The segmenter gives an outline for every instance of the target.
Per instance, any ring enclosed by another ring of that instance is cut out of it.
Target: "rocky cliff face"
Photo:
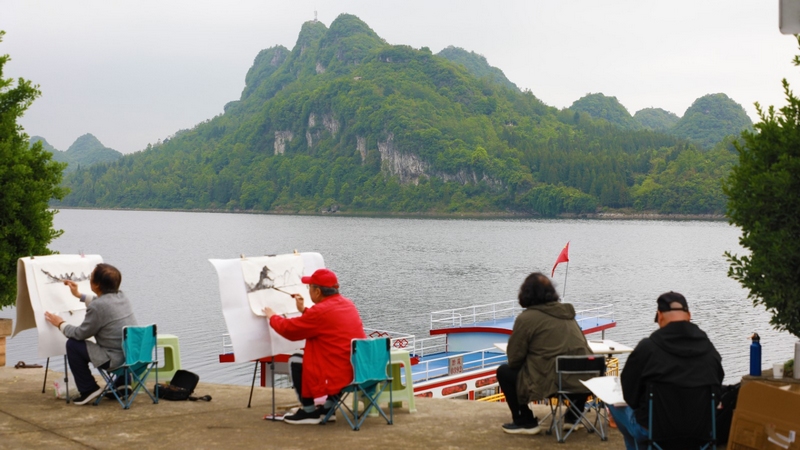
[[[285,152],[286,143],[291,141],[295,135],[290,131],[275,131],[274,149],[275,155],[284,154]]]
[[[381,169],[390,176],[397,176],[401,184],[418,184],[421,177],[435,176],[445,181],[457,182],[461,184],[474,183],[485,180],[490,186],[501,187],[502,183],[485,175],[479,178],[475,172],[462,170],[454,174],[446,173],[432,170],[428,163],[419,158],[416,154],[402,151],[394,144],[394,136],[391,132],[384,142],[379,141],[377,145],[381,160]],[[358,151],[362,154],[362,162],[366,157],[366,147],[363,138],[357,138]]]
[[[394,144],[394,135],[390,133],[385,141],[377,144],[381,159],[381,165],[382,169],[390,174],[398,177],[401,183],[411,183],[418,184],[420,176],[425,175],[429,165],[415,155],[410,153],[400,152]]]
[[[340,125],[335,119],[332,113],[325,113],[320,115],[322,119],[322,127],[317,127],[317,113],[312,112],[309,116],[308,121],[308,125],[306,133],[307,144],[309,149],[313,147],[314,142],[320,140],[322,137],[324,132],[327,131],[333,137],[335,137],[339,131]]]
[[[366,160],[367,152],[366,145],[366,141],[365,137],[361,136],[356,136],[357,144],[357,151],[360,153],[361,157],[362,164],[364,164]]]

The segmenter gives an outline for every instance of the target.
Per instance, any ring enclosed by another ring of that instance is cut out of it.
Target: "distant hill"
[[[633,117],[640,125],[647,129],[659,131],[667,131],[676,125],[680,118],[675,114],[660,108],[646,108],[636,112]]]
[[[683,116],[671,130],[673,134],[697,142],[705,148],[711,148],[727,136],[740,134],[743,130],[752,126],[752,122],[741,105],[722,93],[706,95],[697,99],[686,111]]]
[[[43,149],[54,154],[53,159],[60,162],[66,162],[65,158],[66,158],[63,154],[64,152],[57,150],[52,145],[47,142],[45,138],[38,136],[32,136],[29,141],[31,146],[32,145],[37,142],[42,142]]]
[[[358,17],[342,13],[328,27],[318,21],[304,22],[292,50],[277,45],[259,52],[245,78],[246,84],[239,99],[227,103],[224,113],[177,133],[163,143],[113,161],[80,167],[63,181],[72,192],[63,200],[63,205],[111,208],[147,208],[244,211],[445,214],[513,214],[538,216],[579,215],[617,208],[688,214],[720,214],[726,205],[719,181],[737,157],[725,148],[702,152],[688,140],[643,128],[614,97],[593,94],[560,111],[543,103],[529,91],[520,92],[428,50],[388,44]],[[477,55],[453,49],[451,55],[468,55],[475,62]],[[480,56],[478,66],[488,66]]]
[[[38,136],[33,136],[29,139],[32,146],[35,142],[41,141],[44,149],[53,153],[53,160],[69,163],[65,172],[71,172],[77,169],[78,166],[89,166],[97,163],[110,162],[115,161],[123,156],[120,152],[104,146],[96,137],[91,134],[85,134],[77,139],[66,151],[59,151],[47,142],[45,138]]]
[[[502,70],[489,64],[485,57],[474,52],[471,52],[458,47],[449,46],[436,54],[439,56],[464,66],[467,70],[478,78],[487,77],[499,84],[510,88],[519,91],[519,88],[514,83],[507,79]]]
[[[642,127],[638,122],[634,120],[627,109],[614,97],[607,96],[601,93],[588,94],[577,100],[571,105],[569,109],[580,112],[584,112],[595,118],[603,119],[611,123],[626,129],[638,129]]]

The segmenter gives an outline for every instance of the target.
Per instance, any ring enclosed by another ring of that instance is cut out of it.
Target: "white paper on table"
[[[68,286],[63,285],[63,280],[67,279],[76,282],[80,292],[85,293],[91,292],[89,278],[96,265],[103,262],[101,255],[49,255],[21,258],[17,262],[17,287],[16,310],[17,317],[12,337],[24,330],[36,327],[38,332],[38,355],[43,358],[65,355],[66,337],[55,327],[46,321],[44,314],[47,311],[60,315],[67,323],[76,326],[81,324],[85,315],[86,305],[72,295]]]
[[[269,325],[264,316],[257,315],[254,311],[248,296],[243,269],[242,258],[225,260],[215,259],[209,260],[216,270],[219,278],[220,296],[223,313],[237,362],[250,361],[275,355],[293,353],[305,345],[305,341],[290,341],[277,334]],[[324,267],[324,261],[320,253],[300,253],[304,275],[310,275],[319,268]],[[312,307],[307,288],[298,292],[304,297],[306,307]],[[297,312],[295,302],[291,297],[270,289],[291,301],[291,311]],[[278,306],[269,304],[265,306]]]
[[[626,405],[621,386],[619,376],[605,376],[603,377],[596,377],[585,381],[581,380],[581,383],[585,385],[594,395],[598,397],[606,403],[616,406],[622,406]]]

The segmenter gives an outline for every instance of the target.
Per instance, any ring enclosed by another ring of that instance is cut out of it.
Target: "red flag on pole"
[[[551,274],[551,278],[553,277],[555,269],[556,269],[557,265],[563,262],[569,262],[569,258],[568,254],[569,248],[569,241],[562,250],[557,259],[553,267]]]

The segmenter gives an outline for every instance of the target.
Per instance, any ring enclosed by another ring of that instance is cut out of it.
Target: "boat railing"
[[[513,300],[493,303],[432,312],[430,322],[430,329],[436,329],[466,326],[477,323],[517,316],[521,310],[517,302]]]
[[[573,305],[576,311],[576,320],[581,328],[585,330],[607,324],[610,322],[615,322],[613,305],[606,304],[586,303],[577,303]]]
[[[428,355],[439,353],[443,353],[447,351],[447,336],[444,335],[440,335],[429,338],[417,339],[413,348],[412,354],[421,358]]]
[[[230,354],[234,354],[233,346],[230,335],[229,333],[226,333],[222,334],[222,355]]]
[[[369,337],[389,337],[393,349],[405,349],[412,352],[415,347],[416,340],[414,335],[399,332],[369,328],[364,328],[365,334]],[[220,355],[224,362],[233,362],[234,349],[229,332],[222,335],[222,351]]]
[[[415,378],[420,377],[414,381],[416,382],[449,375],[455,375],[459,373],[482,369],[499,365],[506,362],[507,358],[505,354],[500,352],[494,347],[485,349],[461,353],[454,355],[446,355],[436,358],[419,361],[414,372]],[[460,368],[458,372],[452,373],[450,361],[455,358],[457,358],[461,361],[455,366]],[[472,355],[478,355],[475,358],[471,358]]]
[[[366,328],[365,326],[364,331],[367,337],[373,338],[380,337],[389,337],[391,345],[393,349],[402,349],[412,351],[415,347],[416,340],[414,335],[406,333],[380,329]]]
[[[432,312],[430,322],[430,330],[445,328],[462,327],[517,316],[522,310],[516,300],[500,302]],[[609,321],[614,322],[614,310],[612,304],[586,303],[573,303],[576,313],[576,319],[583,330],[605,324]]]

